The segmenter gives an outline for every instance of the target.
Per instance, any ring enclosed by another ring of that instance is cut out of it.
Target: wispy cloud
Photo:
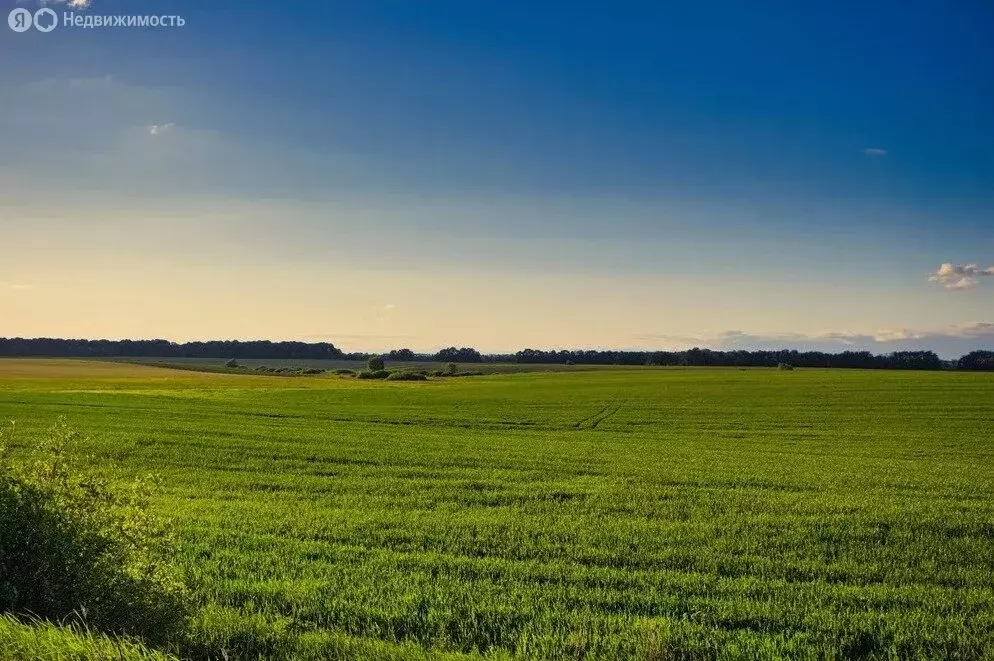
[[[864,155],[874,157],[880,157],[888,155],[888,151],[882,148],[870,147],[863,150]]]
[[[325,340],[334,342],[341,341],[393,341],[398,340],[407,341],[418,337],[413,335],[397,334],[392,335],[374,334],[324,333],[317,334],[305,335],[300,339],[313,341],[316,340]]]
[[[387,303],[380,308],[377,315],[377,321],[383,323],[389,323],[393,321],[397,306],[393,303]]]
[[[930,281],[938,283],[950,290],[964,290],[972,288],[979,284],[981,278],[994,276],[994,266],[982,268],[976,264],[956,265],[949,263],[943,263],[936,272],[929,277]]]
[[[883,329],[874,332],[828,331],[807,334],[793,333],[749,333],[738,330],[726,331],[714,334],[688,335],[640,335],[632,337],[641,348],[689,349],[696,346],[720,350],[773,350],[788,349],[824,351],[865,350],[881,353],[904,350],[930,349],[945,357],[957,357],[975,349],[994,344],[994,322],[971,322],[933,330],[899,328]]]
[[[167,123],[163,124],[155,124],[148,127],[149,134],[153,136],[160,135],[167,132],[171,130],[175,127],[175,123]]]
[[[28,291],[34,289],[34,286],[30,284],[20,283],[14,283],[0,282],[0,288],[5,289],[12,291]]]

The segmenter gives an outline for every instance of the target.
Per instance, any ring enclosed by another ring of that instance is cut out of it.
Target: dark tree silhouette
[[[220,341],[192,342],[180,344],[162,340],[108,340],[0,338],[0,356],[98,357],[218,358],[229,359],[341,359],[345,355],[331,343],[323,343],[252,341]]]
[[[398,349],[392,350],[387,354],[387,358],[394,361],[408,361],[408,362],[417,360],[416,354],[411,349],[405,348],[403,349]]]
[[[958,369],[966,370],[989,371],[994,371],[994,351],[977,350],[963,356],[957,362]]]

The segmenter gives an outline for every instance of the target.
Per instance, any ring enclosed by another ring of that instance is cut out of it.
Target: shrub
[[[385,366],[384,361],[382,357],[370,357],[367,362],[367,367],[369,372],[376,372],[384,370]]]
[[[139,636],[154,644],[168,641],[182,630],[189,603],[187,593],[176,571],[164,562],[173,547],[173,538],[165,524],[148,511],[151,480],[138,480],[124,491],[112,491],[104,480],[80,473],[71,452],[79,437],[61,421],[52,428],[38,458],[25,464],[13,464],[5,450],[0,450],[0,610],[17,615],[25,614],[56,621],[75,621],[102,632]]]
[[[792,365],[788,363],[778,363],[777,368],[778,370],[785,371],[791,371],[794,369],[793,365]]]
[[[355,372],[350,369],[337,369],[332,372],[337,375],[348,376],[354,376]]]
[[[307,368],[303,370],[304,374],[308,375],[312,375],[323,374],[326,370],[319,368]]]
[[[362,379],[385,379],[390,376],[390,372],[386,370],[378,370],[376,371],[362,371],[357,374],[357,378]]]
[[[451,372],[447,370],[438,370],[429,374],[433,376],[440,377],[460,377],[483,376],[487,374],[487,372],[481,371],[469,371]]]
[[[240,367],[239,363],[234,359],[230,359],[232,360],[227,361],[224,366],[227,368],[236,368]]]
[[[454,362],[449,362],[447,366],[446,370],[448,374],[455,374],[457,371],[457,366]]]
[[[395,371],[397,372],[390,373],[386,380],[395,381],[423,381],[427,380],[427,376],[421,372],[415,371]]]

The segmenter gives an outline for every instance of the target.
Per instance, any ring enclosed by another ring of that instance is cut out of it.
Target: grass
[[[176,657],[149,649],[138,643],[124,639],[112,638],[77,628],[60,627],[44,621],[22,622],[8,616],[0,615],[0,659],[8,660],[59,661],[106,661],[110,659],[118,661],[176,661]]]
[[[182,544],[179,558],[200,605],[179,654],[199,658],[371,659],[994,658],[994,374],[817,370],[636,369],[541,372],[410,382],[363,381],[328,375],[295,378],[201,373],[103,362],[0,360],[0,419],[16,419],[26,444],[62,415],[87,436],[91,465],[120,480],[155,471],[166,485],[155,506],[176,519]]]
[[[168,358],[122,357],[99,359],[104,362],[159,366],[180,370],[184,369],[230,373],[250,371],[261,366],[282,367],[318,368],[332,371],[338,369],[350,369],[356,371],[367,369],[367,360],[360,361],[340,359],[236,359],[241,369],[224,367],[228,359],[220,358]],[[539,371],[581,371],[611,369],[625,369],[619,366],[589,365],[566,365],[562,363],[539,364],[523,363],[457,363],[458,372],[470,371],[491,374],[504,374]],[[386,369],[444,370],[449,362],[431,361],[398,361],[385,359]]]

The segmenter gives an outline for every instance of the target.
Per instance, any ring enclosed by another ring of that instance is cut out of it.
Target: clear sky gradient
[[[365,2],[227,2],[94,0],[83,10],[50,1],[57,13],[182,15],[183,28],[68,28],[19,34],[0,25],[0,335],[191,339],[221,338],[329,340],[349,351],[470,345],[485,351],[545,348],[793,347],[895,349],[922,346],[950,356],[994,343],[994,5],[986,0],[819,2]],[[1,0],[5,11],[41,4]]]

